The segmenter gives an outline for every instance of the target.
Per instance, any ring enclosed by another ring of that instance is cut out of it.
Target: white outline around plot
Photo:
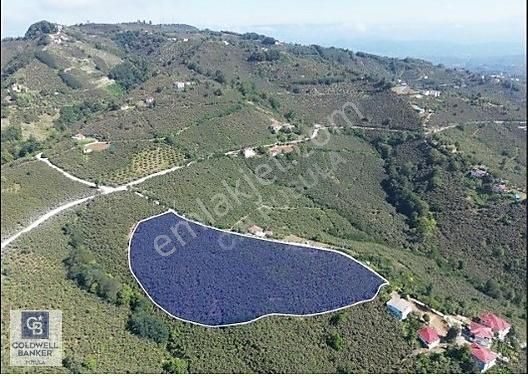
[[[178,213],[174,209],[169,209],[164,212],[145,218],[137,222],[130,234],[128,245],[128,259],[129,269],[132,275],[148,298],[160,309],[171,317],[181,321],[209,328],[216,328],[229,327],[248,324],[263,318],[273,316],[300,317],[307,317],[316,316],[328,313],[336,312],[356,305],[374,300],[377,296],[382,287],[389,284],[388,280],[382,276],[372,268],[351,256],[343,252],[331,249],[303,244],[263,238],[248,234],[244,234],[217,228],[197,222]],[[131,253],[131,241],[138,227],[141,223],[166,214],[171,213],[177,217],[203,227],[239,236],[265,241],[288,245],[320,250],[320,251],[333,252],[349,258],[367,269],[384,281],[378,287],[377,291],[371,298],[356,302],[352,304],[334,309],[325,311],[307,314],[296,314],[274,313],[265,314],[251,320],[237,323],[214,325],[210,325],[181,318],[169,312],[159,304],[151,297],[138,278],[134,273],[132,269],[130,253]]]

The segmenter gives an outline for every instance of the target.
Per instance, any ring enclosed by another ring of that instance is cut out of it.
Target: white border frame
[[[370,267],[351,256],[341,251],[304,244],[283,241],[263,238],[248,234],[244,234],[232,231],[217,228],[203,224],[179,214],[174,209],[169,209],[164,212],[145,218],[137,222],[130,234],[128,245],[128,263],[130,272],[148,298],[161,310],[171,317],[181,321],[209,328],[222,328],[249,324],[263,318],[273,316],[302,317],[307,317],[316,316],[339,311],[356,305],[374,300],[378,295],[382,287],[389,284],[388,280]],[[328,252],[334,252],[349,258],[367,269],[382,279],[384,282],[378,286],[376,293],[371,298],[353,303],[349,305],[330,310],[315,313],[305,314],[270,313],[259,316],[252,320],[229,324],[211,325],[201,323],[181,318],[169,312],[155,301],[149,294],[132,270],[131,259],[131,241],[139,225],[154,218],[165,215],[170,212],[177,217],[203,227],[239,236],[265,241],[320,250]]]

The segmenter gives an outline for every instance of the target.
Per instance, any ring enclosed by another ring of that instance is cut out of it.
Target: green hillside
[[[153,25],[145,23],[56,25],[43,21],[30,27],[24,38],[2,40],[1,85],[2,240],[21,229],[43,213],[72,200],[94,194],[96,198],[55,216],[2,249],[2,372],[141,373],[473,373],[466,349],[448,341],[439,353],[423,351],[415,333],[428,319],[414,316],[401,323],[391,316],[384,305],[392,292],[421,301],[448,316],[472,318],[485,311],[495,312],[514,326],[500,351],[510,358],[509,363],[500,362],[492,371],[526,374],[527,287],[526,282],[526,83],[483,76],[411,58],[397,59],[342,49],[284,43],[257,33],[216,32],[185,25]],[[149,301],[129,271],[127,246],[132,229],[139,220],[169,209],[219,228],[245,233],[254,224],[268,231],[271,239],[306,242],[343,251],[370,265],[390,282],[373,301],[316,317],[266,317],[248,325],[217,329],[205,328],[171,318]],[[65,358],[62,368],[28,369],[9,366],[9,310],[24,308],[62,309]],[[100,190],[85,187],[34,158],[41,151],[57,168],[98,185]],[[243,194],[234,199],[229,192],[237,187]],[[471,175],[478,167],[486,170],[482,177]]]

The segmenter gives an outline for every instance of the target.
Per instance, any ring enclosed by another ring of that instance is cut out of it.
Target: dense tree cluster
[[[126,61],[117,65],[110,70],[108,77],[111,79],[113,79],[126,89],[128,90],[147,79],[148,75],[148,65],[144,60],[138,59],[134,61]]]
[[[58,29],[57,25],[47,21],[43,20],[33,24],[29,27],[25,34],[25,38],[32,39],[42,36],[44,34],[48,34],[55,33],[59,30]]]
[[[248,59],[249,62],[254,62],[271,61],[275,61],[280,59],[280,55],[279,51],[275,50],[272,49],[272,50],[252,52]]]

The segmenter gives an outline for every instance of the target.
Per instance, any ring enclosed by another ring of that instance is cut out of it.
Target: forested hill
[[[420,349],[415,331],[432,317],[422,315],[400,323],[388,314],[384,305],[392,291],[412,297],[445,314],[470,319],[483,312],[494,312],[514,326],[506,342],[493,347],[512,361],[498,364],[495,371],[526,373],[526,242],[526,82],[507,75],[484,75],[452,69],[413,58],[397,59],[348,50],[286,43],[255,33],[203,30],[187,25],[155,25],[144,23],[58,25],[43,20],[30,26],[24,37],[1,41],[1,95],[2,241],[64,202],[95,196],[19,237],[2,252],[2,303],[2,330],[8,327],[9,307],[54,306],[63,310],[65,350],[64,372],[314,373],[474,372],[468,349],[446,340],[446,351],[432,354]],[[258,226],[272,239],[305,242],[341,250],[367,264],[389,281],[375,300],[332,314],[304,318],[268,317],[238,328],[205,329],[169,317],[147,299],[129,271],[127,255],[128,238],[137,221],[169,209],[218,228],[245,233]],[[245,194],[227,204],[217,201],[230,188],[242,186]],[[99,194],[90,186],[125,187],[110,194]],[[23,372],[10,366],[2,360],[2,371]],[[40,153],[57,169],[35,158]],[[58,169],[90,183],[83,185]],[[10,358],[4,343],[1,359]],[[270,166],[262,178],[262,164]]]

